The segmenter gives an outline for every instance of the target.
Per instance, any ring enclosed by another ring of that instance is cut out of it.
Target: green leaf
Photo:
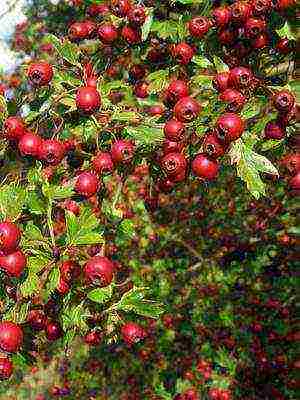
[[[22,234],[22,238],[23,237],[25,236],[26,240],[42,240],[44,239],[43,235],[38,226],[34,225],[35,224],[31,221],[29,221],[26,225],[25,229]]]
[[[77,78],[72,74],[66,71],[57,71],[54,76],[53,81],[54,83],[58,83],[59,84],[64,83],[70,86],[74,87],[78,87],[82,85],[82,84],[81,80]]]
[[[286,21],[283,27],[279,29],[276,30],[277,34],[281,37],[279,38],[286,38],[290,40],[297,40],[296,36],[294,35],[290,27],[290,24]]]
[[[213,88],[212,87],[212,77],[207,75],[205,75],[197,74],[192,77],[192,81],[194,85],[200,86],[201,88],[205,87],[209,89]]]
[[[124,111],[116,109],[115,109],[111,117],[112,120],[123,121],[131,121],[136,120],[140,118],[140,116],[137,112],[131,111]]]
[[[172,20],[160,21],[154,20],[151,27],[151,32],[155,32],[160,38],[165,39],[169,38],[170,39],[174,42],[181,40],[185,37],[187,36],[187,29],[185,23],[182,21],[176,21]]]
[[[300,84],[299,79],[297,80],[293,80],[289,81],[289,85],[288,85],[291,91],[293,91],[296,97],[296,100],[298,104],[300,101]]]
[[[71,197],[74,193],[73,187],[69,186],[62,186],[50,185],[47,183],[42,186],[42,191],[45,197],[47,197],[50,201],[63,199]]]
[[[40,283],[39,279],[37,275],[33,273],[29,273],[25,281],[21,284],[20,289],[20,291],[23,297],[29,297],[38,292]]]
[[[168,393],[163,384],[164,383],[160,383],[156,388],[155,386],[155,394],[161,398],[163,400],[172,400],[173,398],[173,396],[169,393]]]
[[[213,62],[218,73],[222,72],[226,72],[230,70],[229,69],[228,65],[223,62],[221,58],[215,55],[213,57]]]
[[[57,287],[59,283],[60,279],[60,271],[59,267],[55,266],[54,266],[48,275],[45,289],[43,294],[45,299],[48,299],[49,297],[54,291]]]
[[[43,270],[51,260],[49,256],[40,254],[41,255],[36,256],[32,256],[28,257],[27,266],[29,273],[32,273],[37,274]]]
[[[88,299],[99,304],[102,304],[110,300],[113,292],[112,285],[109,285],[109,286],[102,288],[97,288],[90,291],[87,295]]]
[[[141,29],[142,35],[142,41],[146,41],[149,35],[153,21],[153,9],[151,8],[146,8],[146,19]]]
[[[83,245],[103,243],[103,238],[102,234],[94,231],[100,225],[98,220],[92,211],[88,208],[84,208],[81,212],[77,218],[72,212],[66,211],[67,240],[67,244],[71,246],[74,245]]]
[[[133,287],[132,289],[124,294],[119,302],[116,306],[116,309],[127,312],[133,312],[139,315],[146,317],[158,319],[157,318],[164,312],[163,305],[159,303],[149,300],[145,300],[145,292],[149,289],[142,287]]]
[[[266,97],[262,96],[256,96],[246,103],[241,112],[241,117],[245,119],[251,118],[255,116],[260,113],[261,109],[267,104],[267,100]]]
[[[262,143],[260,147],[261,151],[269,151],[269,150],[277,148],[283,145],[285,140],[286,139],[278,140],[274,140],[268,139]]]
[[[130,239],[134,238],[135,234],[135,229],[134,222],[130,219],[125,219],[119,224],[118,228],[118,232],[124,236],[125,236]]]
[[[40,215],[44,214],[46,212],[45,205],[45,201],[41,199],[41,198],[37,192],[35,191],[29,191],[27,195],[26,204],[27,209],[29,210],[31,214]]]
[[[162,128],[150,127],[141,125],[137,127],[125,127],[124,132],[129,138],[133,139],[139,143],[137,144],[154,145],[160,143],[164,140],[164,134]]]
[[[9,219],[13,221],[17,219],[21,214],[26,201],[27,196],[27,192],[25,188],[17,184],[12,183],[7,185],[0,187],[0,217],[3,221],[3,219]]]
[[[85,307],[84,306],[83,302],[79,304],[74,306],[70,305],[65,307],[62,316],[62,325],[63,329],[65,332],[71,329],[75,329],[81,332],[82,333],[86,332],[89,328],[86,322],[87,318],[91,316],[87,308]]]
[[[192,62],[193,62],[198,66],[201,68],[207,68],[213,66],[213,62],[212,64],[211,61],[205,57],[200,55],[196,55],[192,58]]]
[[[169,80],[168,81],[169,74],[169,70],[165,69],[166,70],[161,70],[155,71],[151,73],[147,76],[147,82],[149,82],[149,84],[148,89],[150,94],[152,94],[157,93],[162,91],[168,86]]]
[[[78,62],[80,55],[80,51],[79,47],[75,44],[70,42],[69,40],[65,40],[62,42],[54,35],[51,34],[47,36],[47,40],[51,43],[52,43],[55,49],[61,57],[69,63],[78,66]]]
[[[60,103],[69,108],[68,112],[71,112],[77,110],[77,104],[76,106],[75,96],[67,95],[66,96],[59,99],[59,103]]]

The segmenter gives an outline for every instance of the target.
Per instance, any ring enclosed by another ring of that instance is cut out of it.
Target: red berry
[[[163,153],[164,155],[170,153],[179,153],[183,150],[184,146],[184,143],[182,142],[176,142],[166,139],[163,143]]]
[[[23,342],[23,332],[20,326],[12,322],[8,321],[2,321],[4,322],[0,322],[0,346],[1,350],[12,353],[19,351],[20,348]]]
[[[124,26],[122,29],[121,33],[122,37],[127,43],[132,45],[135,44],[139,43],[141,40],[141,36],[140,31],[129,26]]]
[[[146,19],[146,17],[145,8],[141,6],[133,6],[129,11],[127,17],[130,22],[131,23],[138,26],[143,25]]]
[[[25,266],[26,268],[27,261],[26,257],[21,250],[17,250],[16,251],[6,255],[2,256],[0,256],[0,268],[4,269],[7,274],[13,277],[15,277],[19,278],[24,270]]]
[[[254,0],[254,2],[252,4],[252,11],[253,15],[258,16],[264,15],[265,14],[271,11],[272,7],[271,0]]]
[[[174,47],[173,51],[173,55],[177,62],[182,65],[186,65],[190,63],[191,60],[194,55],[194,51],[191,46],[184,42],[181,42]]]
[[[87,37],[89,38],[93,38],[95,33],[96,33],[97,27],[96,23],[92,22],[94,21],[87,20],[82,23],[86,26],[87,32]]]
[[[21,155],[26,156],[38,157],[42,142],[42,140],[39,136],[34,134],[30,132],[28,132],[23,135],[18,144],[19,152],[20,150]]]
[[[285,113],[287,113],[291,111],[294,105],[295,101],[294,95],[290,92],[287,90],[282,90],[274,95],[273,98],[274,107],[280,112]]]
[[[184,155],[180,153],[168,153],[162,158],[161,162],[161,166],[164,172],[169,176],[173,177],[185,171],[187,167],[187,163],[186,159]]]
[[[167,102],[174,104],[182,98],[187,97],[188,95],[188,87],[185,81],[179,80],[173,80],[169,85],[166,90],[166,94],[165,95]]]
[[[102,287],[106,287],[112,282],[114,269],[114,265],[108,258],[101,256],[94,256],[85,264],[84,269],[84,274],[87,281],[93,284],[98,285]]]
[[[280,38],[276,45],[276,49],[277,49],[279,53],[283,54],[287,54],[291,52],[292,51],[294,46],[293,45],[291,41],[287,38]]]
[[[121,139],[112,143],[111,150],[111,156],[114,163],[129,163],[132,159],[134,155],[135,148],[131,141],[127,140],[123,140]]]
[[[236,112],[241,110],[244,105],[246,101],[246,99],[244,95],[240,92],[234,89],[229,89],[224,90],[221,94],[220,93],[219,99],[224,102],[228,103],[227,110],[232,112]]]
[[[70,282],[74,279],[78,278],[81,272],[81,269],[79,265],[75,261],[69,260],[65,260],[60,266],[60,272],[61,276],[66,282]]]
[[[176,142],[180,141],[184,138],[185,128],[184,124],[182,122],[178,121],[175,119],[171,119],[165,123],[164,128],[164,132],[165,136],[168,140]]]
[[[229,85],[237,89],[246,88],[248,88],[251,84],[253,80],[253,76],[252,71],[245,67],[236,67],[231,70],[230,69],[229,80]]]
[[[236,33],[233,28],[222,28],[218,33],[218,39],[221,44],[228,45],[235,41],[236,37]]]
[[[220,395],[219,389],[215,388],[211,388],[209,391],[209,396],[211,400],[220,400],[219,397],[219,393]]]
[[[143,79],[146,74],[146,68],[144,65],[140,64],[135,64],[130,68],[129,73],[133,79],[138,80],[139,80]]]
[[[239,115],[232,113],[225,113],[218,118],[216,124],[217,138],[222,141],[229,143],[239,138],[242,134],[244,130],[245,126],[243,119]]]
[[[147,113],[151,115],[152,116],[161,116],[163,115],[165,110],[163,106],[161,105],[154,105],[152,106],[151,106],[146,109]]]
[[[27,75],[31,83],[35,86],[44,86],[49,84],[53,77],[53,69],[51,65],[49,63],[45,62],[41,62],[37,63],[34,63],[29,66],[27,73]]]
[[[188,26],[189,31],[192,36],[197,38],[201,38],[207,33],[211,26],[211,22],[210,21],[207,17],[198,16],[193,18],[189,21]]]
[[[99,174],[101,174],[104,172],[112,172],[113,170],[113,162],[110,153],[106,152],[98,152],[92,162],[93,167],[95,171]]]
[[[243,23],[244,22],[250,17],[251,13],[251,4],[245,1],[238,1],[231,5],[230,7],[231,17],[231,21],[239,23]]]
[[[39,310],[31,310],[28,315],[27,317],[27,321],[32,329],[36,331],[40,331],[45,329],[46,321],[46,317],[43,311]]]
[[[295,176],[290,179],[289,184],[290,188],[294,190],[300,190],[300,170]]]
[[[262,34],[256,37],[251,43],[252,47],[255,49],[261,49],[265,47],[269,44],[269,38],[267,34],[266,33],[262,33]]]
[[[288,170],[291,174],[295,174],[300,171],[300,154],[298,153],[294,153],[296,154],[290,154],[286,155],[282,161],[282,163]]]
[[[131,4],[129,0],[111,0],[111,10],[113,14],[119,17],[125,17],[128,13],[131,7]]]
[[[133,322],[128,322],[123,325],[121,329],[121,334],[123,339],[128,345],[132,345],[138,342],[146,337],[146,331],[139,325]]]
[[[100,184],[97,175],[92,172],[86,171],[88,172],[83,172],[79,175],[78,176],[75,184],[75,188],[76,192],[85,197],[90,197],[96,194],[99,189]]]
[[[213,9],[212,13],[212,17],[215,25],[218,27],[224,26],[227,25],[230,19],[230,10],[228,7],[224,6],[222,7],[218,7]]]
[[[78,216],[80,213],[80,208],[78,204],[74,201],[74,200],[68,199],[63,202],[63,208],[64,208],[69,211],[73,213],[74,215]]]
[[[81,40],[85,39],[89,36],[88,27],[84,22],[74,22],[70,27],[68,33],[70,39],[75,41],[77,40]]]
[[[220,143],[214,134],[210,133],[211,134],[206,135],[203,142],[203,151],[209,156],[213,158],[217,158],[225,154],[226,150],[226,146],[225,148],[222,143]]]
[[[14,251],[18,246],[21,238],[21,233],[19,229],[15,224],[8,221],[0,223],[0,251],[7,253]]]
[[[139,98],[144,98],[148,97],[149,93],[148,92],[148,84],[145,82],[139,82],[135,85],[134,90],[134,94]]]
[[[86,82],[86,86],[90,87],[97,88],[98,82],[98,77],[96,76],[90,76],[92,77],[88,77],[85,82]]]
[[[100,332],[98,331],[94,331],[87,333],[84,337],[84,339],[85,343],[91,346],[96,346],[100,344],[102,339],[102,336]]]
[[[264,132],[267,139],[273,139],[277,140],[282,139],[285,137],[286,133],[285,128],[275,120],[276,121],[271,121],[266,124]]]
[[[266,27],[266,22],[262,19],[255,18],[251,17],[253,18],[248,18],[244,25],[245,32],[245,36],[248,38],[254,38],[256,37],[265,31]]]
[[[103,3],[104,4],[92,4],[88,7],[87,12],[90,16],[95,17],[101,15],[107,14],[109,11],[109,7],[108,5]]]
[[[70,290],[71,289],[69,283],[65,281],[61,276],[60,279],[56,289],[59,294],[63,296],[63,295],[67,294]]]
[[[63,334],[60,324],[57,322],[52,321],[48,321],[46,324],[46,327],[45,332],[46,336],[49,341],[55,341],[59,339]]]
[[[101,98],[99,93],[96,88],[88,86],[86,86],[78,89],[76,95],[76,103],[78,110],[88,114],[91,114],[95,112],[100,108],[101,104]]]
[[[192,163],[192,169],[193,173],[197,176],[208,180],[212,180],[216,178],[218,174],[219,170],[219,166],[218,162],[214,160],[209,158],[207,155],[203,154],[198,154],[195,158]]]
[[[11,361],[6,357],[2,355],[1,357],[0,355],[0,380],[9,379],[12,374],[13,370],[13,365]]]
[[[182,122],[190,122],[197,118],[201,110],[201,107],[199,103],[194,99],[190,97],[184,97],[179,100],[176,104],[174,108],[174,114],[177,119]]]
[[[47,163],[51,165],[57,165],[61,162],[65,155],[65,148],[62,142],[59,141],[55,139],[49,139],[47,140],[43,140],[41,144],[41,147],[39,153],[39,158]]]
[[[227,72],[223,72],[216,74],[212,83],[214,87],[218,92],[222,92],[228,89],[229,83],[229,73]]]
[[[23,121],[20,117],[12,116],[6,119],[4,123],[3,130],[5,137],[10,140],[19,140],[25,133],[25,126]]]
[[[108,44],[113,43],[118,37],[118,31],[116,27],[112,24],[106,23],[100,26],[98,30],[98,34],[99,38],[103,43]]]

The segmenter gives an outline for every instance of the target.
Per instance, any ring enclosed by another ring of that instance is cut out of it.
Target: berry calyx
[[[250,86],[254,77],[253,78],[253,74],[251,70],[245,67],[236,67],[229,71],[229,85],[237,89],[246,88]]]
[[[51,65],[49,63],[45,62],[41,62],[37,63],[34,63],[30,65],[28,70],[27,73],[28,78],[33,85],[36,86],[43,86],[48,85],[51,81],[53,77],[53,69]]]
[[[206,135],[203,142],[203,151],[209,156],[213,158],[217,158],[225,154],[226,150],[226,146],[223,145],[223,143],[220,143],[214,134],[210,133],[211,134]]]
[[[201,110],[201,106],[200,105],[196,100],[191,97],[187,97],[181,98],[176,104],[174,108],[174,114],[176,118],[177,119],[182,122],[190,122],[197,118]]]
[[[168,153],[162,158],[161,162],[161,166],[164,172],[168,175],[172,177],[177,175],[185,171],[187,167],[187,163],[186,159],[184,155],[180,153]]]
[[[229,88],[225,90],[219,95],[219,99],[224,102],[228,104],[227,106],[227,110],[233,112],[235,112],[240,111],[246,102],[246,99],[244,95],[240,92],[234,89]]]
[[[286,113],[290,112],[293,108],[295,102],[295,98],[292,93],[287,90],[282,90],[274,95],[273,98],[273,102],[274,106],[279,112]]]
[[[196,38],[202,38],[209,30],[211,26],[211,23],[209,19],[205,17],[199,16],[198,16],[191,19],[188,24],[188,28],[191,35]]]
[[[134,155],[134,152],[135,148],[132,142],[128,140],[124,140],[120,139],[112,143],[111,150],[111,156],[114,163],[129,163],[132,159]]]
[[[50,139],[46,140],[42,140],[41,147],[39,153],[39,158],[46,163],[54,166],[60,164],[65,155],[65,148],[63,144],[59,141],[55,139]]]

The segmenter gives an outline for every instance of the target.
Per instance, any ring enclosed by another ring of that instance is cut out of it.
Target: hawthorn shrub
[[[13,92],[4,87],[1,102],[2,134],[1,138],[0,249],[1,284],[0,371],[2,380],[10,378],[14,367],[38,363],[42,376],[36,383],[21,381],[21,375],[12,378],[20,387],[20,396],[34,399],[61,396],[72,398],[171,399],[294,398],[294,346],[298,336],[294,326],[295,279],[293,250],[296,243],[295,201],[299,190],[299,139],[296,130],[296,82],[293,77],[294,55],[293,14],[294,4],[284,1],[223,4],[190,2],[133,4],[126,0],[113,0],[110,4],[85,2],[60,3],[56,6],[43,2],[33,2],[27,23],[18,27],[12,45],[31,57],[15,75],[6,79]],[[2,388],[7,391],[12,383],[8,381]],[[63,365],[57,376],[57,363]]]

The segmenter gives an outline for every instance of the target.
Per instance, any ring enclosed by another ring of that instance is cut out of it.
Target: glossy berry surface
[[[95,112],[100,108],[101,104],[101,98],[99,93],[96,88],[89,86],[85,86],[87,87],[83,87],[79,88],[76,94],[76,103],[78,110],[83,112],[84,113],[91,114]]]
[[[100,185],[97,175],[92,172],[83,172],[77,177],[75,185],[75,189],[77,193],[85,197],[90,197],[97,193],[99,189]]]
[[[102,24],[98,29],[98,36],[102,43],[108,44],[114,42],[118,37],[118,31],[116,27],[114,25],[110,24]]]
[[[34,63],[30,65],[27,74],[30,81],[34,86],[43,86],[48,85],[51,81],[53,77],[53,68],[49,63],[45,62],[40,62],[38,63]]]
[[[5,137],[10,140],[18,140],[24,135],[25,131],[25,125],[23,121],[20,117],[12,116],[6,119],[4,123],[3,130]]]
[[[55,341],[59,339],[63,334],[61,327],[59,324],[59,323],[52,321],[47,321],[45,330],[46,338],[50,341]]]
[[[201,38],[207,33],[211,26],[211,23],[208,18],[204,17],[193,17],[190,22],[189,20],[188,27],[189,31],[192,36],[197,38]]]
[[[94,256],[85,264],[84,269],[84,274],[87,281],[93,284],[98,285],[102,287],[108,286],[111,282],[113,278],[114,266],[112,262],[108,258],[100,256]]]
[[[198,101],[189,96],[187,97],[181,98],[176,104],[174,108],[174,114],[177,119],[182,122],[190,122],[197,118],[201,110],[201,106],[198,102]]]
[[[273,102],[274,106],[278,111],[283,113],[287,113],[291,111],[294,105],[295,101],[295,99],[292,93],[286,90],[282,90],[274,95],[273,98]]]
[[[217,177],[219,170],[219,166],[218,162],[208,157],[207,155],[203,154],[198,154],[194,159],[192,162],[192,170],[195,175],[204,179],[211,180],[215,179]]]
[[[194,54],[194,51],[190,45],[184,42],[183,42],[176,45],[173,50],[173,55],[177,62],[182,65],[186,65],[189,64]]]
[[[47,140],[43,140],[41,144],[41,147],[39,151],[39,158],[48,164],[53,165],[57,165],[61,162],[65,155],[65,149],[63,143],[55,139],[49,139]]]
[[[121,334],[123,339],[128,345],[132,345],[138,342],[146,337],[146,331],[141,326],[137,324],[132,322],[128,322],[121,327]]]
[[[27,262],[26,256],[24,254],[21,250],[17,250],[13,252],[6,255],[0,256],[0,267],[9,275],[13,277],[19,278],[24,270],[26,266]]]
[[[121,139],[112,143],[111,150],[111,156],[114,163],[127,163],[131,161],[134,155],[135,148],[132,142],[127,140],[123,140]]]
[[[2,380],[9,379],[13,372],[13,364],[9,358],[2,356],[0,356],[0,380]]]
[[[226,142],[231,142],[239,138],[242,134],[244,130],[245,126],[243,119],[239,115],[232,113],[225,113],[218,118],[216,124],[217,136],[219,140]]]
[[[0,251],[6,253],[14,251],[18,246],[21,238],[21,232],[17,225],[11,222],[7,221],[0,223]]]
[[[92,162],[93,167],[95,171],[99,174],[101,174],[104,172],[112,172],[114,167],[113,164],[112,158],[109,152],[98,152]]]
[[[179,153],[168,153],[162,158],[161,162],[161,166],[165,173],[170,176],[175,176],[179,174],[180,173],[184,172],[187,166],[187,162],[185,157],[183,154]]]
[[[22,156],[25,156],[38,157],[41,148],[42,142],[41,138],[37,135],[30,132],[26,132],[21,138],[18,144],[18,147],[20,152]]]
[[[176,141],[174,142],[180,141],[184,138],[185,128],[184,124],[181,122],[175,119],[170,119],[172,120],[167,121],[164,126],[164,133],[166,138],[171,141]]]
[[[4,322],[0,322],[0,349],[7,352],[12,353],[18,352],[21,347],[23,342],[23,332],[20,326],[12,322],[6,321],[2,321]]]

